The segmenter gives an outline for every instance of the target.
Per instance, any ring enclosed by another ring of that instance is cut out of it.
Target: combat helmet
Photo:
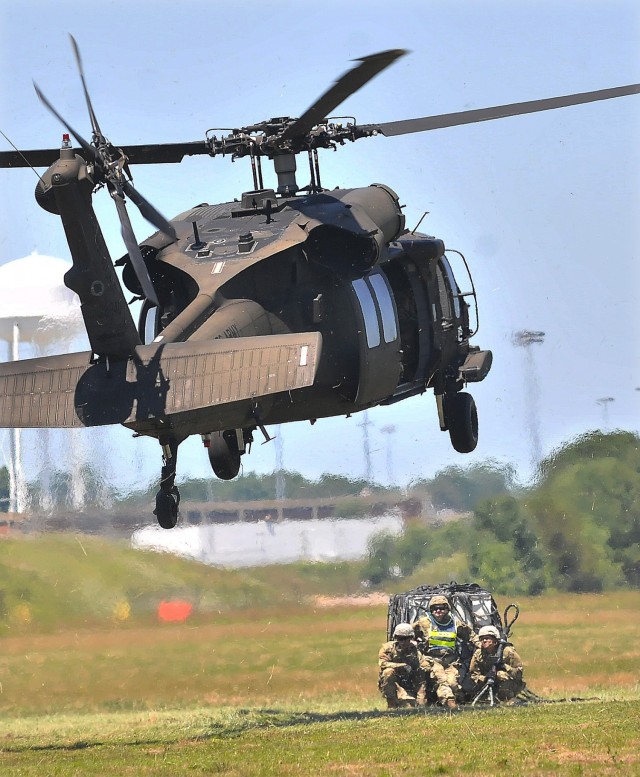
[[[450,604],[448,600],[444,595],[440,594],[435,594],[437,595],[432,596],[429,602],[429,609],[437,605],[445,605],[450,608]]]
[[[479,638],[486,636],[492,637],[497,640],[500,640],[500,634],[498,630],[495,626],[489,625],[481,627],[478,633]]]
[[[395,628],[393,633],[393,637],[395,638],[402,637],[400,638],[414,637],[414,632],[413,627],[408,623],[399,623]]]

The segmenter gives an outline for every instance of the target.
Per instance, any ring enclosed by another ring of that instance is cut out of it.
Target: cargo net
[[[443,595],[448,599],[453,615],[470,626],[476,633],[482,626],[491,625],[498,627],[500,634],[504,636],[504,627],[495,601],[489,591],[476,584],[460,584],[453,582],[447,584],[443,583],[431,586],[424,585],[407,592],[390,596],[387,625],[387,639],[391,640],[396,626],[400,623],[413,623],[429,612],[429,602],[432,596],[438,594]],[[463,643],[459,648],[459,681],[466,700],[470,699],[473,687],[469,673],[469,669],[474,647],[469,643]]]
[[[424,585],[404,593],[391,596],[389,602],[387,626],[387,639],[391,640],[396,626],[400,623],[412,623],[429,612],[429,600],[436,594],[444,595],[450,603],[452,613],[459,619],[466,623],[476,632],[483,626],[490,625],[496,626],[503,636],[504,627],[495,601],[489,591],[476,584],[460,584],[453,582],[447,584],[443,583],[431,586]]]
[[[429,600],[436,594],[443,595],[448,599],[453,614],[468,625],[477,633],[482,626],[491,625],[497,628],[502,638],[508,639],[503,621],[493,597],[489,591],[474,583],[462,584],[454,582],[432,585],[423,585],[404,593],[391,596],[389,600],[387,627],[387,639],[391,640],[396,626],[400,623],[413,623],[421,617],[429,612]],[[472,701],[474,688],[469,673],[469,667],[473,651],[471,644],[464,644],[460,651],[460,682],[465,702]],[[519,703],[543,702],[547,701],[531,691],[526,687],[517,696]]]

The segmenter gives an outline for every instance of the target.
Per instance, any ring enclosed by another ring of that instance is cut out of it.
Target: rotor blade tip
[[[410,50],[404,49],[392,49],[357,58],[351,61],[364,62],[379,59],[389,60],[391,62],[405,55],[410,53]]]

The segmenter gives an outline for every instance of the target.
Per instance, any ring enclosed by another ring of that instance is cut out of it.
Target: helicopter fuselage
[[[159,232],[141,245],[160,306],[143,305],[138,331],[142,342],[203,342],[212,340],[319,332],[323,346],[313,385],[267,396],[171,414],[171,424],[180,435],[254,427],[256,423],[275,424],[349,414],[380,404],[392,403],[432,387],[439,395],[458,392],[463,382],[485,377],[491,356],[470,346],[469,307],[455,280],[441,239],[406,232],[396,194],[383,185],[281,199],[271,190],[244,193],[240,202],[197,206],[173,220],[179,239],[167,245],[167,238]],[[159,430],[154,418],[126,422],[139,433],[157,435]],[[132,292],[140,292],[135,275],[125,256],[124,282]],[[482,374],[464,367],[470,358],[484,362]]]

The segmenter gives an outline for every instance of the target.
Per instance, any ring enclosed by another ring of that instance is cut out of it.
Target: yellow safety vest
[[[440,624],[429,616],[430,628],[428,636],[428,654],[433,656],[456,653],[457,628],[453,618],[445,624]]]

